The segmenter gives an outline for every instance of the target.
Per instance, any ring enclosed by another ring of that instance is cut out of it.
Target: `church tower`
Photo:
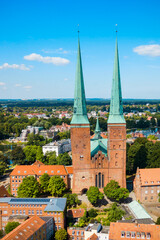
[[[112,84],[111,100],[110,105],[110,111],[108,121],[108,144],[107,148],[109,164],[109,181],[113,179],[117,181],[120,185],[122,187],[126,187],[126,123],[123,115],[123,111],[122,96],[121,89],[120,70],[119,65],[118,46],[117,37],[116,40],[116,47],[115,51],[114,68]]]
[[[89,172],[91,155],[90,152],[90,128],[89,121],[87,115],[85,92],[83,76],[82,65],[80,46],[80,42],[78,38],[78,46],[77,65],[75,83],[74,107],[73,111],[73,115],[71,123],[71,144],[72,152],[73,174],[73,180],[74,178],[72,192],[75,193],[80,193],[84,190],[87,189],[90,184],[90,170]]]

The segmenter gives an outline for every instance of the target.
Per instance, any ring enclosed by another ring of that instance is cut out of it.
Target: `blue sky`
[[[63,0],[26,0],[7,0],[1,1],[0,12],[0,99],[13,98],[31,99],[34,98],[73,98],[74,92],[74,84],[76,67],[77,35],[77,24],[80,24],[80,36],[82,57],[86,96],[90,98],[110,98],[113,68],[115,45],[115,24],[118,24],[118,37],[123,98],[160,98],[160,33],[159,29],[160,17],[159,13],[160,5],[160,0],[146,0],[136,1],[121,0],[113,1],[101,0],[97,1],[83,0],[79,1]]]

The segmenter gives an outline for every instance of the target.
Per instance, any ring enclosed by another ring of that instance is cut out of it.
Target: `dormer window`
[[[83,155],[80,155],[80,160],[83,160]]]

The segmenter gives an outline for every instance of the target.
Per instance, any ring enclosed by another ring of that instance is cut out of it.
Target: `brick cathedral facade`
[[[120,76],[118,53],[118,49],[117,38],[116,41],[116,49],[115,54],[113,78],[112,83],[112,90],[110,107],[110,111],[108,121],[108,140],[101,135],[98,118],[97,117],[97,122],[94,136],[91,140],[90,133],[90,127],[87,115],[85,93],[81,59],[80,44],[78,40],[78,44],[77,69],[76,76],[75,87],[74,106],[73,117],[71,123],[71,142],[72,150],[73,172],[73,183],[72,192],[79,194],[87,190],[91,186],[96,186],[102,190],[104,186],[108,183],[113,179],[117,181],[121,187],[126,187],[126,123],[123,115],[123,111]]]

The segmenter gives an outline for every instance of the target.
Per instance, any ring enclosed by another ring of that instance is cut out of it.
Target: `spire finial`
[[[79,24],[77,25],[78,31],[77,30],[78,34],[78,38],[79,40],[79,35],[80,31],[79,28]]]
[[[118,29],[118,24],[115,24],[116,31],[116,35],[117,35]]]

